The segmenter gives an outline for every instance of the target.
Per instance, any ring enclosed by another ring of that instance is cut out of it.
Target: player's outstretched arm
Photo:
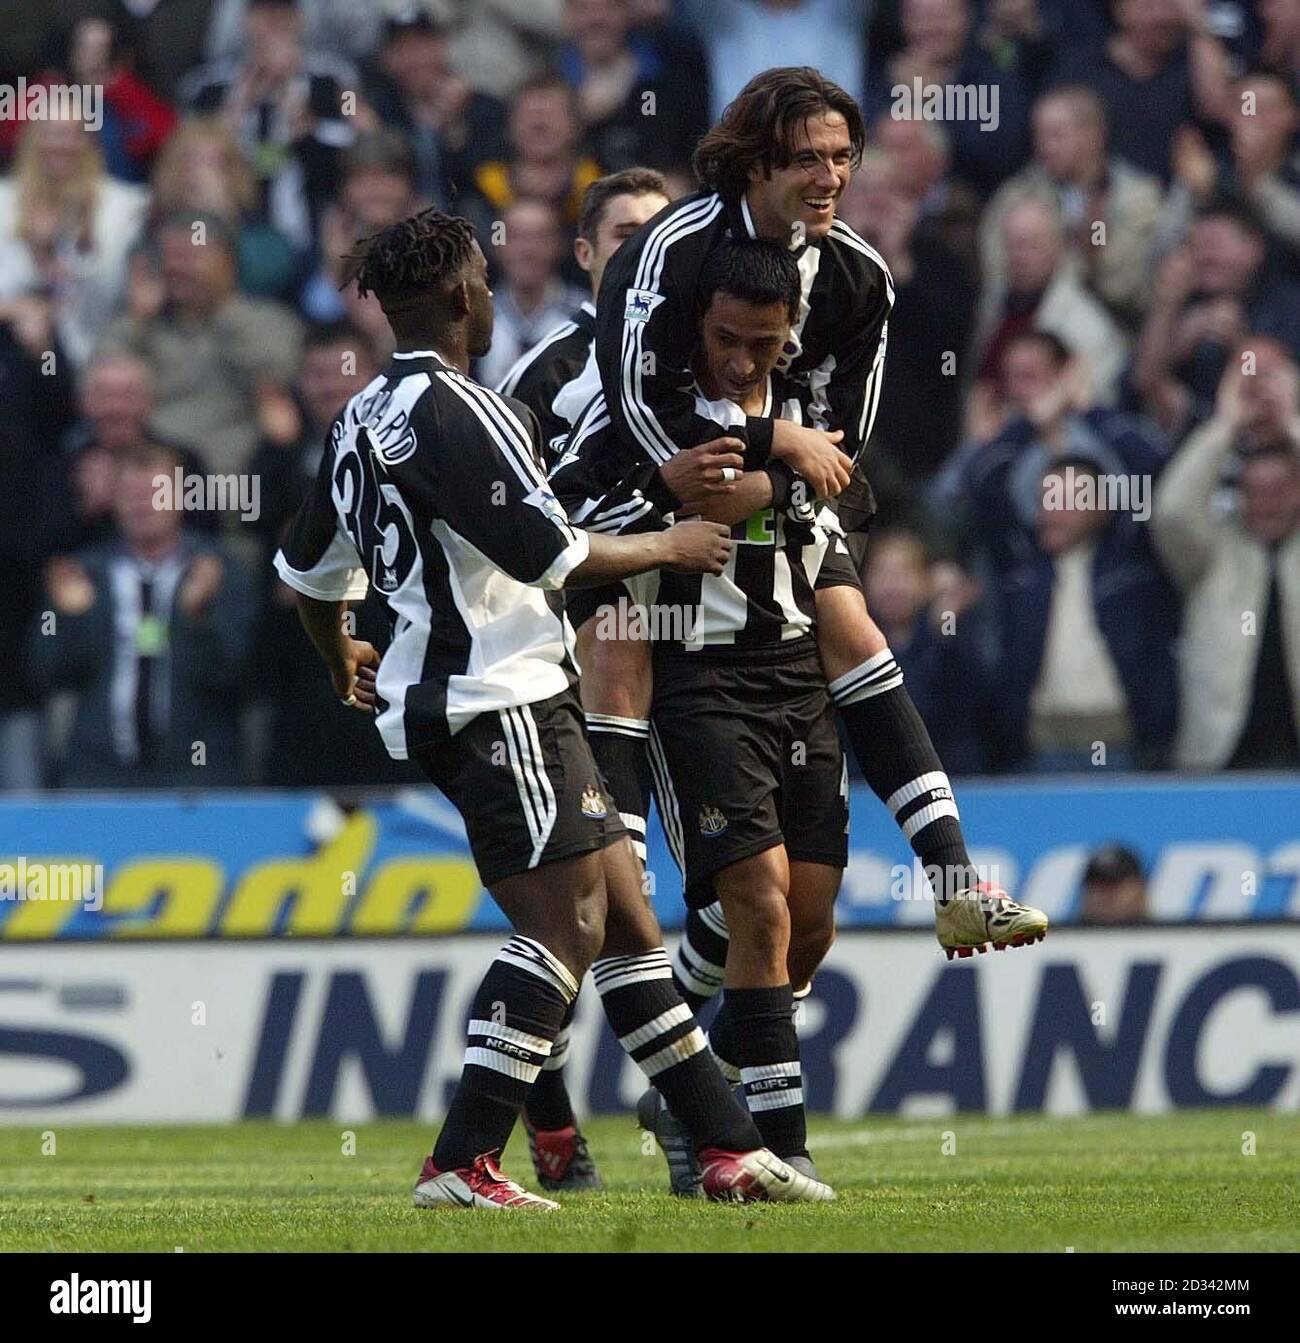
[[[590,546],[586,559],[569,573],[568,585],[583,586],[616,580],[658,568],[670,568],[678,571],[720,574],[724,569],[734,544],[726,526],[701,520],[679,522],[667,530],[627,536],[609,536],[596,533],[588,534]]]
[[[296,602],[299,617],[311,641],[327,667],[336,696],[345,704],[367,714],[373,712],[376,700],[376,671],[380,662],[379,652],[368,642],[351,639],[344,631],[344,619],[348,606],[342,601],[323,601],[297,593]]]

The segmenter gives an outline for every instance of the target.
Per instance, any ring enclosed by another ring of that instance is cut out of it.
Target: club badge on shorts
[[[605,819],[609,813],[604,799],[598,790],[592,786],[588,786],[581,795],[580,806],[582,814],[590,819]]]
[[[699,816],[699,829],[702,836],[706,838],[712,838],[720,835],[726,831],[728,824],[727,819],[718,808],[706,805],[701,808]]]

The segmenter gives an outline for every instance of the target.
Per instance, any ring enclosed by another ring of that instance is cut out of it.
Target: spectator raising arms
[[[1223,377],[1212,417],[1188,440],[1162,479],[1156,498],[1155,537],[1162,558],[1185,594],[1185,624],[1180,657],[1182,712],[1175,753],[1176,765],[1191,769],[1300,767],[1300,379],[1295,362],[1274,343],[1254,338],[1239,346]],[[1231,455],[1244,446],[1249,450],[1240,460],[1237,507],[1228,513],[1216,505],[1220,484]]]
[[[218,113],[230,126],[254,169],[261,197],[259,215],[267,219],[297,247],[310,247],[318,215],[337,188],[340,152],[354,137],[354,125],[344,113],[344,88],[357,88],[349,67],[335,59],[304,51],[302,18],[295,0],[248,0],[243,22],[244,42],[240,57],[218,61],[193,71],[182,84],[181,100],[186,112]]]

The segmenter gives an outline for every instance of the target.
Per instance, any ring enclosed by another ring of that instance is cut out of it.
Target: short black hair
[[[669,194],[663,174],[653,169],[641,167],[632,167],[604,176],[590,183],[583,194],[576,235],[588,241],[593,241],[601,223],[606,208],[611,201],[621,195]]]
[[[369,336],[349,318],[341,317],[336,319],[309,322],[304,329],[302,345],[304,350],[330,349],[341,345],[353,349],[362,349],[373,359]]]
[[[374,293],[385,312],[410,305],[415,299],[448,289],[462,274],[473,254],[475,235],[471,223],[463,217],[451,216],[430,208],[402,220],[358,242],[354,251],[345,256],[345,284],[355,279],[361,297]]]
[[[791,251],[781,244],[764,240],[725,243],[709,254],[702,269],[698,286],[699,313],[703,315],[716,292],[723,292],[753,304],[783,303],[792,324],[798,316],[801,294],[801,279],[798,266]]]

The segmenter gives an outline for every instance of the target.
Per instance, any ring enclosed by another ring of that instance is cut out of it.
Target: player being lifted
[[[675,991],[658,927],[641,893],[640,870],[583,732],[561,590],[568,583],[611,580],[661,566],[718,573],[732,550],[724,527],[697,520],[646,537],[604,538],[573,529],[538,470],[539,432],[530,412],[468,379],[469,361],[489,349],[493,314],[484,258],[467,221],[426,210],[364,241],[352,261],[360,293],[377,295],[398,344],[390,369],[350,401],[334,422],[317,480],[275,562],[279,574],[297,593],[300,616],[344,703],[372,713],[391,756],[415,759],[461,812],[481,879],[516,931],[486,973],[473,1000],[463,1072],[440,1133],[414,1189],[416,1206],[555,1209],[504,1176],[497,1163],[527,1092],[548,1055],[579,981],[590,966],[614,1033],[697,1137],[707,1193],[724,1199],[821,1199],[829,1192],[764,1150],[752,1121],[732,1097],[691,1013]],[[369,582],[390,608],[395,636],[385,655],[345,633],[346,602],[364,595]]]
[[[610,479],[624,479],[641,464],[659,469],[647,482],[645,496],[666,513],[685,502],[663,480],[679,452],[731,435],[747,469],[771,468],[789,487],[797,476],[815,498],[833,498],[845,532],[861,531],[875,506],[860,464],[878,401],[893,290],[886,264],[835,212],[865,144],[865,128],[856,101],[814,69],[771,69],[750,81],[696,148],[695,169],[705,189],[678,201],[625,243],[606,268],[597,315],[595,353],[604,396],[584,413],[573,437],[605,415],[612,421]],[[951,786],[883,635],[867,612],[860,584],[847,582],[818,593],[818,644],[832,695],[867,783],[890,810],[934,885],[937,935],[949,956],[1038,940],[1046,931],[1047,917],[980,883],[967,851]],[[800,311],[776,367],[805,388],[811,424],[748,415],[724,424],[697,404],[690,363],[697,339],[696,309],[700,275],[710,255],[728,239],[769,239],[791,248],[801,275]],[[606,639],[582,677],[587,715],[607,715],[644,726],[649,702],[649,649],[644,641]],[[721,981],[726,924],[691,920],[678,963],[681,985],[696,1003]],[[649,781],[638,761],[607,764],[605,774],[621,812],[644,816]],[[710,489],[736,467],[711,466]],[[601,600],[628,600],[616,587]]]

